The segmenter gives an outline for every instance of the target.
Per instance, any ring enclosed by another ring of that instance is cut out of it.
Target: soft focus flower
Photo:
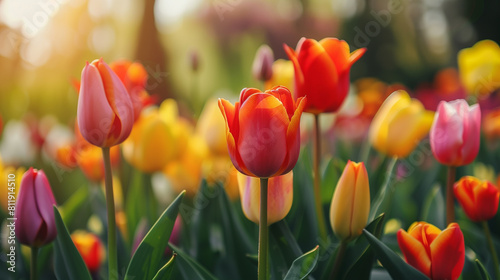
[[[496,139],[500,138],[500,108],[497,109],[490,112],[485,115],[482,121],[482,128],[485,135],[488,139]]]
[[[21,121],[11,120],[6,123],[4,128],[2,140],[0,144],[0,154],[2,155],[2,159],[5,164],[15,166],[32,164],[35,159],[37,148],[32,140],[30,129],[27,124]]]
[[[128,237],[127,220],[126,214],[123,210],[119,209],[116,211],[115,218],[117,227],[119,230],[122,236],[125,240],[128,240],[129,236]],[[121,186],[120,184],[119,194],[120,192],[120,199],[121,199],[120,203],[123,203],[123,196]],[[116,187],[113,187],[114,191],[116,191]],[[121,204],[119,208],[123,208]],[[115,184],[114,181],[113,184]]]
[[[460,79],[458,71],[454,68],[447,68],[439,71],[435,76],[432,84],[420,84],[416,91],[415,97],[422,102],[422,103],[427,110],[436,111],[440,101],[451,101],[457,99],[462,99],[466,97],[466,90]]]
[[[307,96],[308,100],[305,110],[305,112],[316,114],[327,112],[335,112],[340,108],[349,90],[349,79],[351,66],[365,53],[366,49],[362,48],[350,53],[349,46],[345,41],[334,38],[325,38],[318,42],[313,39],[302,38],[298,43],[296,51],[285,45],[284,46],[288,56],[294,65],[295,73],[295,86],[294,93],[296,97],[302,97]]]
[[[240,95],[240,101],[234,105],[223,99],[219,99],[219,106],[226,122],[226,136],[229,154],[233,163],[238,170],[246,175],[265,178],[284,174],[290,171],[295,165],[298,158],[300,147],[300,134],[299,127],[301,114],[306,103],[305,97],[294,101],[288,89],[279,86],[261,93],[258,89],[248,88],[243,89]]]
[[[72,240],[84,261],[88,269],[92,273],[96,273],[99,269],[101,264],[104,262],[106,255],[104,246],[100,239],[95,234],[81,230],[77,230],[71,234]]]
[[[93,145],[100,147],[110,147],[121,143],[128,137],[131,131],[134,119],[134,113],[132,103],[126,88],[118,77],[102,59],[95,60],[90,64],[87,63],[82,72],[80,91],[78,102],[77,118],[80,131],[84,138]]]
[[[426,111],[423,106],[418,100],[410,98],[407,92],[400,90],[393,93],[386,99],[373,119],[369,133],[369,139],[374,148],[380,152],[391,156],[404,157],[408,156],[417,145],[421,139],[425,137],[429,131],[433,118],[433,112]]]
[[[201,114],[198,121],[196,128],[196,132],[200,137],[204,139],[212,155],[228,155],[226,140],[226,130],[225,121],[219,110],[217,100],[213,99],[207,101]]]
[[[284,175],[272,177],[268,179],[268,201],[267,216],[268,226],[283,219],[289,212],[291,208],[293,199],[293,172],[290,172]],[[251,177],[238,173],[238,182],[242,208],[246,217],[253,222],[258,224],[260,220],[260,182],[259,178]]]
[[[272,74],[271,78],[265,81],[264,85],[266,90],[270,89],[276,86],[283,86],[289,89],[293,94],[294,80],[294,67],[292,61],[281,59],[277,59],[279,60],[274,61],[272,65]]]
[[[500,88],[500,48],[494,41],[488,40],[484,40],[479,42],[478,42],[472,47],[461,50],[458,54],[458,64],[461,77],[469,94],[484,96]]]
[[[359,236],[366,225],[368,219],[370,208],[370,195],[368,175],[363,162],[356,163],[349,160],[336,186],[332,200],[330,210],[330,220],[333,231],[341,240],[348,240]]]
[[[49,183],[43,171],[30,168],[24,175],[22,179],[17,199],[16,207],[14,216],[17,220],[15,231],[17,238],[22,244],[33,247],[39,247],[48,243],[55,239],[57,234],[53,207],[56,203]]]
[[[13,196],[17,197],[19,190],[22,177],[25,172],[25,168],[23,167],[15,168],[11,166],[5,166],[0,157],[0,174],[1,178],[5,178],[0,181],[0,203],[1,209],[5,212],[3,213],[8,213],[15,208],[13,204],[9,205],[9,200],[15,203],[15,199],[9,199],[9,192],[14,192]]]
[[[433,225],[423,222],[415,222],[410,227],[407,232],[402,229],[398,230],[397,237],[399,246],[407,263],[411,265],[433,280],[443,280],[447,279],[452,280],[458,279],[463,269],[465,257],[465,248],[463,235],[458,224],[454,223],[449,224],[447,228],[442,231]]]
[[[430,143],[434,156],[441,164],[453,166],[459,166],[466,165],[472,162],[478,154],[480,139],[480,128],[481,114],[480,107],[476,104],[469,107],[465,100],[460,99],[449,102],[441,102],[438,107],[430,133]]]
[[[475,177],[469,176],[465,176],[454,184],[454,192],[455,196],[469,218],[471,220],[475,222],[484,221],[491,219],[496,215],[498,209],[500,194],[500,190],[494,185],[488,181],[482,181]]]
[[[255,79],[261,81],[266,81],[270,79],[273,75],[272,70],[272,66],[274,59],[274,55],[272,49],[267,45],[261,45],[257,51],[253,62],[252,69],[252,73]]]

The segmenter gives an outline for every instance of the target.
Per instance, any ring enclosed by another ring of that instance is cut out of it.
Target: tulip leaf
[[[408,280],[417,280],[421,279],[423,280],[428,279],[425,275],[407,263],[399,256],[369,232],[367,230],[363,230],[364,235],[370,244],[374,251],[378,259],[389,273],[393,279]]]
[[[475,262],[476,269],[478,270],[482,280],[491,280],[491,278],[489,274],[484,266],[480,261],[479,259],[476,259]]]
[[[60,214],[56,206],[54,207],[55,220],[58,234],[54,242],[54,259],[55,273],[58,279],[76,279],[80,280],[87,279],[92,279],[88,270],[81,256],[73,242]]]
[[[183,191],[171,204],[163,213],[146,235],[140,244],[132,257],[126,272],[125,280],[137,279],[139,277],[143,279],[153,279],[159,268],[161,259],[167,247],[170,236],[174,226],[185,191]]]
[[[214,280],[218,279],[214,276],[200,264],[183,251],[174,245],[169,242],[169,246],[170,246],[174,252],[178,254],[178,258],[176,262],[176,265],[179,269],[182,275],[183,275],[183,279],[196,280],[200,279],[201,280]]]
[[[298,258],[293,262],[291,267],[284,279],[285,280],[305,279],[314,269],[316,267],[319,256],[319,246],[316,246],[312,251],[307,252]]]
[[[80,186],[63,205],[59,206],[60,212],[62,217],[65,224],[71,225],[70,223],[78,219],[73,219],[80,211],[81,207],[88,203],[89,192],[89,188],[85,186]]]
[[[425,200],[423,207],[422,220],[434,225],[439,228],[445,228],[445,204],[444,197],[442,193],[439,185],[435,185],[429,192],[429,193]]]
[[[177,254],[173,254],[171,258],[157,273],[154,277],[153,280],[165,280],[172,279],[172,275],[174,272],[176,258]]]

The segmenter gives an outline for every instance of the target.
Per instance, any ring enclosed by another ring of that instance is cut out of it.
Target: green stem
[[[333,267],[330,278],[332,280],[337,279],[337,275],[339,272],[345,253],[347,247],[347,243],[344,239],[343,241],[341,241],[339,249],[337,255],[335,259],[335,263]]]
[[[379,214],[385,210],[386,209],[379,210],[380,207],[383,201],[385,200],[388,188],[391,183],[393,176],[394,169],[397,161],[397,157],[393,157],[389,163],[387,167],[387,171],[385,180],[379,191],[371,209],[371,212],[369,217],[369,221],[371,221]]]
[[[482,225],[485,233],[489,248],[490,249],[493,261],[495,276],[497,280],[500,280],[500,272],[498,256],[495,248],[489,227],[486,221],[482,221]]]
[[[268,255],[268,235],[267,212],[267,206],[268,182],[268,178],[260,178],[260,209],[259,232],[259,238],[258,261],[258,280],[267,280]]]
[[[30,270],[30,278],[31,280],[35,280],[38,279],[37,260],[38,252],[39,248],[34,246],[32,248],[31,246],[31,250],[30,265],[31,263]]]
[[[320,238],[325,241],[327,237],[327,233],[324,214],[322,207],[321,192],[321,177],[319,168],[321,157],[320,125],[319,120],[319,114],[314,114],[314,133],[313,156],[313,171],[315,207],[318,224]]]
[[[456,167],[452,166],[448,166],[447,178],[446,199],[446,217],[447,225],[454,222],[455,221],[454,204],[454,199],[453,186],[455,182],[456,172]]]
[[[115,206],[114,203],[113,189],[112,176],[109,147],[103,147],[102,150],[103,157],[105,170],[105,180],[106,198],[107,216],[108,244],[108,271],[110,280],[114,280],[118,279],[118,272],[116,238]]]

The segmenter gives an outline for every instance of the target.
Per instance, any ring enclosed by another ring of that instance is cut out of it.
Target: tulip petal
[[[431,128],[430,137],[431,146],[433,153],[441,164],[454,165],[460,163],[461,159],[461,156],[458,152],[463,143],[463,137],[464,129],[462,120],[458,115],[454,107],[447,102],[441,101],[438,106],[437,112],[435,116],[433,124]]]
[[[284,48],[290,60],[293,64],[295,73],[295,86],[297,89],[298,85],[300,85],[304,83],[304,75],[301,68],[299,63],[298,60],[296,52],[291,48],[288,45],[284,44]],[[295,88],[294,90],[295,94],[297,94],[297,90]],[[302,38],[301,41],[306,39]]]
[[[286,87],[280,86],[276,86],[271,89],[266,91],[265,93],[271,94],[281,101],[287,112],[289,119],[291,120],[295,112],[295,105],[290,91]]]
[[[53,210],[53,206],[57,204],[50,188],[50,185],[45,174],[42,170],[39,170],[35,178],[34,183],[34,196],[36,197],[35,201],[38,212],[46,228],[46,235],[42,236],[44,243],[50,242],[52,240],[57,236],[57,232],[55,224],[55,218]]]
[[[350,232],[355,235],[360,235],[363,228],[365,228],[366,224],[368,220],[370,208],[370,191],[369,186],[368,175],[365,167],[363,161],[357,165],[355,165],[356,179],[357,177],[355,188],[353,193],[352,202],[350,229],[351,227]]]
[[[290,172],[284,175],[269,178],[268,187],[268,226],[283,219],[289,212],[291,208],[293,199],[293,172]]]
[[[260,219],[260,190],[259,179],[254,177],[246,176],[241,173],[237,173],[237,177],[240,194],[242,209],[246,217],[251,221],[258,224]]]
[[[474,221],[478,221],[479,219],[476,209],[476,204],[474,198],[473,185],[482,183],[476,178],[471,176],[465,176],[458,181],[454,186],[454,194],[469,218]]]
[[[307,101],[307,97],[302,97],[297,100],[297,106],[288,126],[286,134],[286,141],[287,145],[288,153],[281,170],[278,172],[279,174],[286,173],[293,169],[298,159],[300,151],[300,128],[299,128],[301,116],[306,105]]]
[[[350,56],[349,49],[349,45],[344,40],[340,40],[336,38],[325,38],[318,42],[323,47],[330,58],[334,63],[336,68],[339,73],[343,72],[352,66],[349,62]]]
[[[434,240],[430,246],[431,251],[432,273],[432,279],[449,279],[453,280],[458,279],[463,269],[465,257],[465,248],[463,235],[457,223],[451,223],[447,229],[443,230],[439,236]]]
[[[349,58],[349,62],[351,66],[358,60],[363,56],[367,49],[365,48],[361,48],[352,52]]]
[[[397,232],[397,238],[400,249],[404,256],[407,263],[414,267],[426,275],[431,279],[431,261],[430,257],[427,253],[427,251],[423,244],[405,231],[401,229]]]
[[[463,116],[463,123],[464,127],[463,132],[463,139],[465,139],[463,146],[461,150],[461,154],[463,158],[463,164],[465,165],[471,163],[476,157],[478,153],[480,144],[480,138],[481,116],[481,112],[480,108],[478,104],[474,104],[469,108],[467,104],[464,99],[466,108]]]
[[[22,244],[26,244],[33,245],[38,235],[38,233],[42,226],[43,222],[38,211],[37,206],[34,202],[36,198],[33,186],[36,174],[32,167],[23,176],[17,198],[15,214],[15,217],[18,224],[16,227],[16,236]]]
[[[492,218],[497,214],[500,196],[500,190],[495,186],[486,180],[474,189],[474,195],[476,207],[474,208],[478,209],[479,215],[480,220],[488,220]]]

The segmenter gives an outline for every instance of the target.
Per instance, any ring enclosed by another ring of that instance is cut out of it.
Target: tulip
[[[95,234],[80,230],[78,230],[71,234],[72,240],[80,254],[86,265],[88,269],[91,273],[96,273],[99,269],[104,260],[106,255],[104,246],[101,241]]]
[[[274,58],[273,50],[267,45],[262,45],[257,51],[252,67],[252,73],[255,79],[261,81],[266,81],[271,78],[273,74],[272,70],[272,66]]]
[[[304,111],[315,114],[330,112],[336,112],[342,105],[346,97],[349,90],[349,79],[351,66],[365,53],[366,49],[362,48],[350,53],[349,46],[345,41],[334,38],[325,38],[318,42],[313,39],[302,38],[298,43],[296,51],[285,45],[283,45],[288,56],[293,63],[295,72],[295,88],[294,92],[296,97],[303,97],[307,95],[308,102]]]
[[[370,195],[368,175],[363,162],[359,163],[348,161],[348,162],[338,182],[332,200],[330,210],[330,220],[333,231],[341,240],[349,240],[360,235],[367,222],[370,209]]]
[[[294,101],[289,90],[284,87],[278,86],[263,93],[257,89],[249,88],[243,89],[240,95],[240,101],[234,105],[223,99],[219,99],[219,107],[224,117],[226,125],[226,137],[229,154],[234,165],[242,173],[249,176],[265,178],[286,174],[294,167],[298,158],[300,147],[300,135],[299,126],[301,114],[306,103],[305,97]]]
[[[455,101],[447,102],[442,101],[438,106],[438,109],[434,119],[430,133],[430,142],[433,154],[438,161],[442,164],[450,166],[459,166],[466,165],[472,162],[478,154],[480,139],[480,128],[481,114],[480,107],[476,104],[469,107],[465,100],[460,99]]]
[[[265,81],[265,89],[267,90],[280,85],[285,87],[289,89],[293,93],[292,89],[294,81],[294,67],[292,61],[281,59],[277,59],[279,60],[274,61],[272,65],[272,75],[269,79]]]
[[[17,198],[16,208],[14,216],[17,220],[17,224],[15,230],[17,238],[22,244],[33,247],[40,247],[52,241],[56,238],[57,232],[53,207],[56,203],[49,183],[43,171],[30,168],[23,176]]]
[[[483,119],[483,131],[486,137],[491,140],[498,139],[500,138],[500,109],[496,109],[486,114]]]
[[[198,121],[196,128],[196,133],[203,139],[204,139],[212,155],[228,156],[225,131],[226,129],[224,117],[220,113],[217,101],[214,99],[207,101]]]
[[[489,220],[496,215],[498,209],[500,194],[500,190],[491,183],[487,181],[483,181],[471,176],[465,176],[458,181],[454,186],[454,192],[455,196],[464,210],[466,214],[472,221],[477,222]]]
[[[397,234],[397,238],[399,246],[407,263],[414,267],[433,280],[440,280],[448,279],[453,280],[458,279],[463,269],[465,257],[465,248],[463,235],[458,224],[452,222],[443,232],[433,225],[423,222],[415,222],[410,227],[407,232],[400,228]]]
[[[3,179],[0,183],[0,205],[5,214],[8,214],[11,210],[15,209],[13,204],[16,200],[12,198],[18,197],[17,196],[22,177],[25,172],[25,167],[18,167],[17,169],[11,166],[5,166],[0,157],[0,175]],[[9,197],[11,195],[14,197]]]
[[[406,158],[417,145],[421,139],[425,137],[429,131],[433,118],[433,113],[425,110],[422,104],[417,100],[411,98],[404,90],[398,90],[393,93],[386,99],[373,119],[369,133],[369,139],[374,148],[380,152],[395,157]]]
[[[125,87],[118,77],[102,59],[95,60],[90,64],[87,63],[82,72],[80,91],[78,102],[77,118],[80,131],[85,139],[92,144],[99,147],[110,147],[122,143],[129,135],[132,128],[134,117],[132,102]]]

